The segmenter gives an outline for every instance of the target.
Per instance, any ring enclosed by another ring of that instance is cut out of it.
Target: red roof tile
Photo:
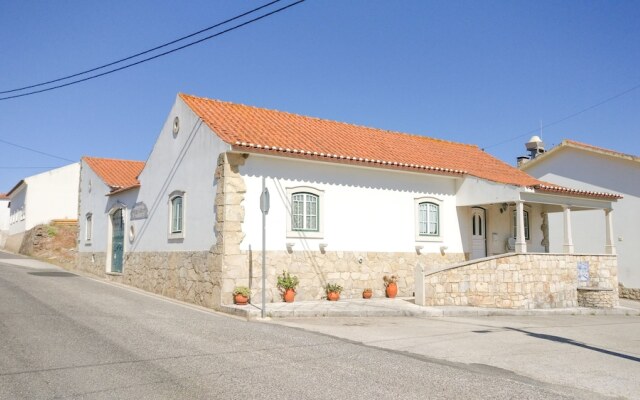
[[[138,176],[142,170],[145,164],[145,162],[105,158],[84,157],[82,158],[97,175],[113,190],[128,188],[132,186],[139,185]]]
[[[556,192],[561,191],[559,186],[541,182],[522,171],[499,160],[475,146],[426,137],[344,123],[198,97],[180,93],[180,98],[224,141],[236,149],[245,151],[275,153],[284,156],[318,159],[330,162],[366,164],[389,168],[458,175],[465,174],[500,183],[531,187],[545,187]]]
[[[9,198],[6,194],[2,193],[0,193],[0,200],[2,200],[9,199]]]

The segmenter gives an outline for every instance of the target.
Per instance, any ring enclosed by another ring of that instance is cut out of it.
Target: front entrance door
[[[486,257],[486,235],[485,228],[486,230],[485,219],[485,210],[481,208],[472,208],[472,244],[471,259],[474,259]]]
[[[124,225],[122,209],[118,209],[111,215],[112,231],[112,243],[111,266],[111,272],[122,273],[124,237]]]

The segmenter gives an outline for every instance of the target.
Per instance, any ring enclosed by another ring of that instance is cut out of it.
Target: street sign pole
[[[270,205],[270,198],[268,188],[267,190],[265,182],[265,178],[263,175],[262,180],[262,192],[260,198],[260,207],[262,214],[262,297],[261,318],[265,319],[266,295],[266,216],[268,213]]]

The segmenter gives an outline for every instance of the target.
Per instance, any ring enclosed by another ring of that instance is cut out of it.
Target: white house
[[[626,154],[570,140],[563,140],[561,144],[521,165],[521,169],[531,175],[556,184],[569,186],[592,191],[612,191],[625,196],[613,206],[613,225],[615,229],[614,239],[618,254],[619,281],[627,287],[637,289],[640,295],[640,228],[637,222],[640,222],[640,157]],[[573,243],[576,252],[593,253],[602,253],[605,230],[601,210],[595,210],[578,213],[574,216],[572,225]],[[550,232],[550,251],[561,251],[563,243],[563,223],[560,217],[550,216],[549,220]]]
[[[10,201],[8,197],[4,194],[0,193],[0,248],[4,248],[4,247],[9,230],[9,222],[10,214],[9,205]]]
[[[16,184],[7,194],[10,201],[9,234],[5,245],[8,250],[17,251],[20,247],[24,233],[39,224],[45,224],[56,219],[76,220],[78,205],[79,162],[68,165],[25,178]]]
[[[81,257],[89,258],[94,265],[96,254],[102,258],[98,261],[102,266],[107,261],[103,258],[107,253],[107,246],[112,245],[108,235],[111,226],[105,217],[118,201],[115,197],[109,196],[114,192],[129,192],[132,197],[139,186],[137,177],[144,166],[144,162],[106,158],[88,157],[82,157],[80,165],[80,191],[78,213],[79,228],[78,237],[78,251]],[[115,246],[120,267],[123,247],[123,238]]]
[[[420,289],[439,291],[437,295],[427,296],[427,302],[511,307],[566,306],[576,299],[576,265],[583,259],[534,256],[545,251],[546,230],[541,228],[544,213],[561,212],[569,205],[584,209],[609,209],[618,195],[581,191],[544,183],[470,145],[387,131],[179,94],[136,184],[113,191],[103,186],[96,196],[108,195],[106,200],[91,209],[92,245],[81,237],[78,268],[150,291],[215,308],[230,302],[235,285],[249,285],[255,298],[261,295],[262,218],[260,199],[264,186],[271,195],[265,230],[268,301],[280,301],[275,278],[285,269],[300,277],[297,299],[320,299],[326,283],[338,283],[345,287],[343,297],[360,297],[363,288],[372,287],[376,295],[383,295],[383,275],[396,273],[401,295],[412,296],[419,280]],[[519,284],[503,279],[504,287],[492,288],[504,294],[485,293],[486,282],[476,282],[479,274],[465,275],[466,282],[459,284],[448,273],[472,260],[496,264],[497,259],[513,253],[527,254],[526,267],[537,268],[536,279]],[[591,271],[589,285],[616,290],[615,256],[605,256],[585,262]],[[559,275],[565,282],[551,285],[539,271],[551,271],[557,263],[570,271]],[[419,263],[449,286],[441,287],[414,274]],[[87,194],[81,193],[81,219],[88,208],[83,206]],[[97,227],[108,237],[98,245]],[[87,191],[83,176],[82,192]]]

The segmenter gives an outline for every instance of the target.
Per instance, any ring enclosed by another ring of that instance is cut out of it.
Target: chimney
[[[518,157],[517,158],[517,166],[519,167],[523,165],[529,161],[529,156],[520,156]]]

